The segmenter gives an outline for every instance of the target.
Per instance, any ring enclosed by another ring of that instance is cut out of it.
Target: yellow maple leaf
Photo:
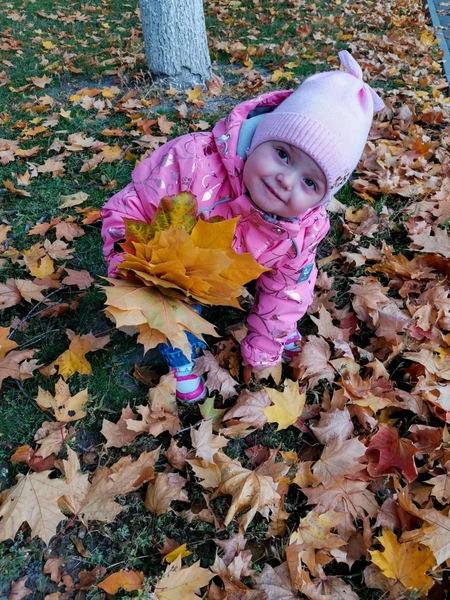
[[[385,576],[400,582],[408,589],[420,590],[424,592],[432,587],[434,580],[425,573],[437,563],[431,551],[428,547],[414,542],[399,543],[395,535],[387,528],[383,528],[382,534],[378,539],[384,548],[384,552],[378,551],[370,551],[371,557],[373,563],[379,567]]]
[[[87,416],[84,408],[88,400],[88,392],[86,388],[73,396],[70,393],[69,387],[62,378],[55,385],[55,396],[53,397],[50,392],[38,387],[39,392],[36,401],[39,406],[44,409],[53,409],[56,420],[62,422],[68,422],[77,420]]]
[[[204,102],[199,99],[203,91],[201,85],[196,85],[198,86],[194,86],[194,88],[186,90],[187,98],[187,102],[193,103],[197,105],[198,106],[204,106]]]
[[[183,558],[186,557],[192,554],[192,552],[188,550],[187,549],[187,545],[188,544],[184,543],[166,555],[164,556],[164,560],[169,564],[175,561],[180,555],[182,559]]]
[[[176,228],[181,228],[190,233],[195,226],[197,213],[197,205],[195,197],[190,192],[181,192],[175,196],[167,196],[162,198],[150,224],[128,219],[124,219],[126,226],[126,234],[137,241],[142,243],[146,243],[153,239],[157,231],[165,231],[171,227]]]
[[[285,80],[289,81],[292,79],[293,73],[289,71],[285,72],[281,70],[275,70],[272,75],[271,80],[272,82],[277,83],[282,79],[287,79]]]
[[[113,146],[106,145],[102,147],[100,156],[103,158],[104,162],[112,162],[120,158],[122,154],[122,148],[117,144]]]
[[[68,349],[57,358],[54,364],[59,367],[59,374],[66,379],[76,372],[88,375],[92,372],[91,366],[84,355],[92,350],[92,346],[90,340],[81,338],[78,334],[71,342]]]
[[[242,286],[269,269],[259,265],[249,253],[237,254],[232,248],[233,239],[238,218],[230,220],[210,223],[199,220],[195,225],[190,235],[182,227],[170,227],[166,230],[155,232],[153,238],[145,244],[130,241],[122,246],[128,251],[118,269],[125,277],[136,276],[148,286],[156,286],[167,295],[180,299],[190,298],[207,304],[240,307],[237,299],[243,292]],[[129,233],[134,237],[147,235],[149,231],[133,226]]]
[[[53,43],[54,42],[48,41],[43,41],[42,44],[43,48],[47,49],[48,50],[54,49],[58,46]]]
[[[213,325],[201,317],[198,313],[183,302],[174,298],[167,297],[156,288],[150,288],[140,283],[120,280],[109,280],[112,286],[103,288],[106,294],[107,314],[115,320],[117,327],[126,326],[135,326],[139,328],[146,324],[150,330],[157,330],[170,340],[174,347],[178,348],[188,356],[191,351],[190,344],[184,332],[186,330],[199,337],[203,334],[217,336]],[[148,334],[153,337],[154,342],[160,343],[159,336],[154,332],[147,330]],[[145,336],[145,330],[141,330],[141,334]]]
[[[420,37],[420,42],[424,45],[428,47],[434,45],[437,41],[435,37],[432,32],[433,31],[423,30]]]
[[[300,394],[298,387],[298,382],[287,379],[283,393],[270,388],[264,388],[272,401],[273,405],[262,409],[267,418],[268,422],[274,423],[278,423],[277,431],[284,429],[295,423],[303,411],[306,399],[306,393]]]

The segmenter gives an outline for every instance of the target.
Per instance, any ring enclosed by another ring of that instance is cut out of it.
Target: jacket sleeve
[[[281,359],[285,341],[295,330],[297,326],[297,321],[303,317],[314,296],[314,287],[317,276],[317,269],[315,263],[315,257],[317,245],[326,234],[329,227],[328,219],[326,219],[312,247],[308,248],[293,260],[286,260],[280,265],[270,271],[261,275],[256,282],[256,292],[255,301],[247,320],[248,330],[247,335],[241,343],[241,349],[244,365],[251,365],[258,368],[265,368],[277,364]]]
[[[149,223],[152,219],[160,201],[164,196],[173,195],[185,190],[189,190],[192,176],[192,165],[195,165],[195,142],[189,134],[170,141],[157,149],[134,169],[131,183],[111,197],[101,210],[103,247],[105,257],[108,264],[108,275],[113,277],[117,275],[116,267],[123,260],[114,248],[114,243],[124,238],[125,230],[124,217]],[[189,177],[185,177],[185,169],[189,169]],[[186,156],[186,147],[191,154]]]

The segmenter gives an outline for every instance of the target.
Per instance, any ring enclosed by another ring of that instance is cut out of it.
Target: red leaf
[[[418,474],[413,456],[418,453],[417,449],[409,439],[399,437],[398,431],[390,425],[384,424],[379,424],[379,430],[370,443],[366,452],[366,456],[369,462],[367,469],[370,476],[377,477],[384,473],[393,473],[392,467],[397,467],[410,483],[416,479]]]

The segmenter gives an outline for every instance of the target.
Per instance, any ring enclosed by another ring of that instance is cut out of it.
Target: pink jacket
[[[246,194],[242,176],[244,161],[237,153],[237,146],[242,123],[256,107],[276,106],[292,92],[276,91],[237,105],[229,115],[217,123],[211,132],[186,134],[161,146],[135,168],[132,174],[132,182],[112,197],[102,209],[104,252],[109,265],[109,274],[114,276],[117,263],[121,260],[114,250],[114,242],[124,237],[123,217],[150,222],[162,197],[188,190],[197,197],[199,215],[207,218],[219,215],[227,219],[240,216],[233,246],[237,253],[250,252],[259,263],[272,269],[259,277],[256,283],[256,299],[247,320],[248,333],[241,346],[244,363],[257,367],[270,366],[279,363],[285,341],[295,330],[297,321],[303,316],[312,300],[317,271],[315,264],[316,247],[329,230],[328,214],[323,206],[314,207],[296,219],[284,220],[260,211]]]

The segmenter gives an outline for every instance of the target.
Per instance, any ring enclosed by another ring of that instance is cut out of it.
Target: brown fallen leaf
[[[213,463],[213,457],[219,449],[225,447],[228,443],[227,439],[220,435],[214,435],[212,432],[212,420],[203,420],[197,430],[191,427],[191,436],[192,444],[196,452],[196,456],[202,459],[207,463]]]
[[[73,270],[66,267],[65,270],[68,274],[61,282],[62,284],[67,285],[74,285],[78,287],[78,289],[86,289],[90,287],[94,281],[89,272],[85,270],[79,271]]]
[[[0,515],[2,519],[0,523],[0,540],[13,539],[22,523],[27,522],[31,529],[31,537],[39,536],[47,545],[55,534],[57,526],[65,517],[58,507],[58,499],[68,493],[68,485],[59,479],[49,479],[50,471],[44,471],[39,473],[31,473],[21,477],[16,485],[4,491],[1,495],[2,504],[0,508]]]
[[[132,410],[128,404],[126,407],[122,409],[121,417],[117,423],[114,423],[105,419],[103,421],[101,432],[107,440],[105,447],[106,448],[114,447],[121,448],[130,444],[142,432],[138,431],[133,431],[129,429],[127,425],[129,420],[137,420],[137,415]]]
[[[229,410],[226,413],[222,420],[225,421],[238,418],[243,422],[248,423],[249,425],[258,429],[262,428],[267,421],[267,418],[262,409],[270,406],[270,399],[265,389],[263,389],[256,392],[251,392],[248,390],[244,390],[238,397],[234,406]]]
[[[111,522],[126,508],[115,502],[116,496],[127,494],[138,489],[141,485],[154,478],[154,466],[160,451],[158,447],[155,451],[142,453],[134,463],[131,456],[125,456],[112,466],[96,470],[88,492],[82,503],[78,515],[85,520],[98,520],[104,522]]]
[[[132,591],[143,590],[144,576],[143,572],[139,572],[132,570],[121,569],[120,571],[112,574],[101,582],[97,584],[99,588],[103,589],[106,593],[113,595],[117,593],[121,588],[125,591]]]
[[[219,391],[219,392],[225,400],[238,394],[234,388],[239,384],[236,380],[232,378],[228,371],[221,367],[213,355],[209,351],[205,351],[203,356],[196,359],[194,368],[194,372],[199,375],[203,375],[206,374],[206,385],[210,391],[215,390]]]
[[[11,590],[8,596],[8,600],[20,600],[25,597],[34,592],[26,587],[26,583],[28,578],[28,574],[18,579],[12,583]]]
[[[66,495],[59,499],[58,503],[61,508],[68,511],[72,514],[76,515],[80,510],[88,493],[91,486],[88,475],[81,473],[80,463],[77,455],[75,451],[67,447],[68,459],[62,461],[64,470],[65,481],[69,489]]]
[[[244,531],[248,526],[257,512],[265,507],[279,502],[280,496],[276,490],[277,486],[272,477],[264,474],[260,475],[257,472],[246,469],[236,460],[232,460],[223,453],[219,452],[215,456],[214,460],[221,472],[221,482],[218,489],[211,497],[213,499],[225,494],[232,494],[232,501],[223,525],[227,526],[233,519],[236,514],[247,508],[249,509],[239,521],[240,530]]]
[[[62,569],[65,564],[65,559],[60,557],[49,557],[44,564],[43,573],[50,575],[50,580],[57,584],[61,581],[62,573]]]
[[[32,358],[37,350],[25,350],[19,351],[11,349],[5,357],[0,360],[0,390],[2,386],[3,380],[9,377],[14,379],[20,381],[33,377],[32,372],[21,371],[21,363],[27,359]]]
[[[364,468],[364,465],[358,460],[365,455],[366,447],[360,441],[355,438],[348,440],[341,440],[336,438],[326,446],[323,451],[320,459],[314,466],[312,470],[315,477],[326,487],[331,487],[342,479],[346,475],[351,475]]]
[[[163,576],[155,585],[154,593],[157,600],[196,600],[200,597],[194,592],[207,585],[214,575],[211,571],[200,567],[200,560],[188,567],[181,568],[181,555],[175,561],[168,566]]]
[[[145,508],[150,512],[160,515],[169,511],[171,502],[176,500],[186,502],[190,502],[186,492],[183,488],[188,481],[176,473],[168,473],[157,473],[153,483],[149,483],[144,503]]]

